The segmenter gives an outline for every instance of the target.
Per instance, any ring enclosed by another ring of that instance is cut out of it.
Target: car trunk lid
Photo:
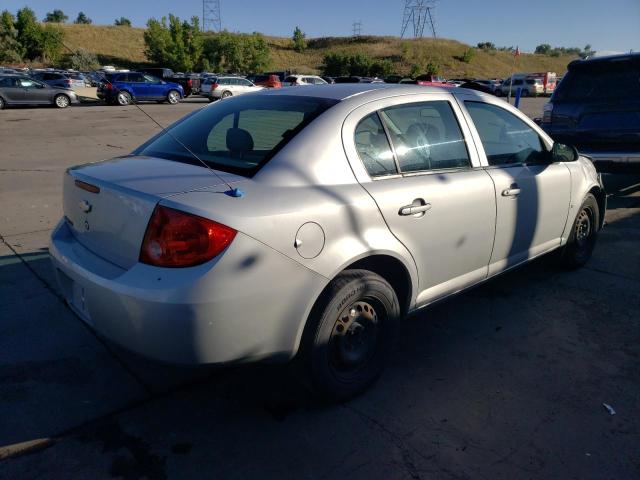
[[[223,186],[227,187],[222,179],[230,183],[237,183],[245,178],[222,172],[216,172],[218,176],[202,167],[150,157],[125,157],[104,162],[75,167],[68,170],[64,180],[63,207],[65,218],[78,242],[99,256],[127,270],[138,261],[141,245],[148,222],[157,203],[163,198],[180,193]]]

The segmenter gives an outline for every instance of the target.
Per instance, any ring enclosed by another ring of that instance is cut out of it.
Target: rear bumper
[[[66,301],[82,320],[110,340],[129,350],[158,361],[179,364],[208,364],[265,359],[288,360],[295,354],[304,324],[314,301],[327,283],[325,278],[239,232],[230,247],[217,258],[203,265],[181,269],[160,268],[138,263],[127,271],[97,256],[79,243],[63,219],[51,234],[50,253],[59,288]]]

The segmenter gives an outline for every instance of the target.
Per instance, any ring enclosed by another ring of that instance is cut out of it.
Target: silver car
[[[76,104],[80,103],[77,94],[71,89],[53,87],[46,84],[25,76],[17,76],[13,75],[7,76],[0,75],[0,110],[6,106],[29,105],[54,105],[59,108],[65,108],[72,104]]]
[[[588,261],[605,213],[605,192],[592,163],[570,147],[555,143],[522,113],[492,96],[471,90],[379,84],[347,84],[273,90],[218,102],[188,116],[125,157],[68,169],[64,177],[64,217],[52,233],[50,251],[62,295],[82,319],[109,339],[133,351],[161,361],[191,365],[259,360],[286,361],[296,356],[308,372],[317,391],[332,400],[344,400],[362,391],[379,376],[403,317],[434,302],[478,284],[554,249],[564,264],[576,268]]]
[[[265,88],[263,87],[254,85],[250,80],[241,77],[227,76],[219,76],[207,79],[207,86],[202,89],[203,93],[208,97],[210,102],[218,99],[250,93],[262,90]]]

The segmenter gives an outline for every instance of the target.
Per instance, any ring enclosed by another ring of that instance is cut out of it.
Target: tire
[[[0,98],[0,110],[4,109],[6,107],[6,103],[5,100],[1,97]]]
[[[127,92],[126,91],[122,91],[117,93],[116,98],[116,104],[120,105],[121,106],[127,106],[132,104],[133,102],[132,96]]]
[[[566,267],[570,269],[576,269],[585,265],[591,257],[597,238],[600,222],[600,212],[596,199],[592,194],[588,194],[580,208],[573,223],[571,233],[566,245],[561,249],[561,263]]]
[[[379,377],[392,350],[400,316],[399,302],[393,289],[386,280],[374,273],[364,270],[348,270],[332,281],[319,298],[311,313],[305,329],[300,358],[311,381],[313,390],[326,400],[333,402],[345,401],[364,391]]]
[[[59,94],[54,97],[54,105],[58,108],[67,108],[70,104],[71,103],[70,99],[67,95],[61,94]]]
[[[221,96],[221,98],[227,98],[232,96],[233,95],[232,92],[228,91],[224,91]]]
[[[166,100],[169,104],[174,105],[179,103],[180,101],[180,93],[176,90],[170,90],[167,94]]]

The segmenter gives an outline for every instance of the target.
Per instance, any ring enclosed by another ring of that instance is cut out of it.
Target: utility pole
[[[202,32],[211,31],[219,32],[222,30],[221,23],[220,4],[220,0],[203,0],[203,4],[202,7],[203,11],[202,16]]]
[[[430,28],[434,40],[436,37],[436,32],[433,11],[435,8],[436,0],[404,0],[404,4],[403,17],[401,29],[401,37],[404,37],[408,29],[411,29],[414,38],[423,38],[425,25],[428,21]]]
[[[354,37],[358,37],[361,35],[362,27],[362,22],[360,21],[354,21],[353,25],[352,23],[353,35]]]

